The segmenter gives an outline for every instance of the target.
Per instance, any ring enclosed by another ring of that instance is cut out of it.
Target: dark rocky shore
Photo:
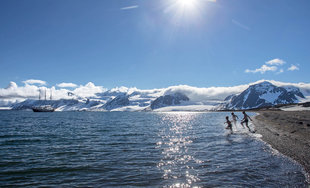
[[[278,111],[260,111],[257,116],[253,117],[253,122],[258,133],[262,135],[262,139],[271,145],[275,149],[285,155],[290,157],[301,164],[304,168],[307,173],[309,179],[310,169],[310,111],[298,111],[294,112]]]

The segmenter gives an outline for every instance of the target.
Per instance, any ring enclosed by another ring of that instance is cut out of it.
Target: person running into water
[[[248,128],[250,132],[252,132],[249,127],[248,124],[249,118],[252,122],[252,118],[251,120],[250,116],[248,116],[245,112],[244,110],[243,112],[242,112],[244,116],[242,120],[241,119],[241,124],[244,128],[244,124],[243,126],[244,122],[247,128]]]
[[[235,113],[233,112],[231,113],[233,122],[235,127],[237,127],[237,119],[239,119],[237,115],[233,114]]]
[[[232,126],[232,124],[230,120],[229,121],[229,116],[226,116],[226,122],[224,124],[228,123],[227,124],[227,125],[226,129],[230,129],[231,131],[231,133],[233,133]]]

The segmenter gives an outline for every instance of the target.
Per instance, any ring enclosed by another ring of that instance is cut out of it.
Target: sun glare
[[[176,0],[179,7],[183,9],[183,10],[187,10],[196,8],[197,4],[197,1],[199,0]]]
[[[172,17],[168,18],[172,21],[172,23],[178,26],[183,25],[187,25],[188,23],[192,23],[194,24],[199,23],[197,24],[202,23],[203,16],[206,11],[207,6],[205,5],[209,2],[216,2],[216,0],[162,0],[164,3],[165,11],[163,11]]]

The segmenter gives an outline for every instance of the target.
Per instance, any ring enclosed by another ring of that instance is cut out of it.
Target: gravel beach
[[[290,157],[302,165],[309,176],[310,172],[310,111],[296,111],[292,112],[284,111],[259,111],[257,116],[253,117],[253,122],[258,133],[262,135],[262,139],[271,145],[275,149],[284,154]]]

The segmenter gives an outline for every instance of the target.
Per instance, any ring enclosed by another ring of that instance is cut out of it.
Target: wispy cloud
[[[272,59],[272,60],[266,62],[266,64],[271,65],[282,65],[286,63],[285,61],[277,58],[276,59]]]
[[[249,27],[233,19],[232,18],[232,23],[238,26],[243,29],[248,30],[248,31],[251,30]]]
[[[22,82],[25,84],[31,84],[32,85],[33,84],[46,85],[46,82],[41,80],[30,79]]]
[[[137,5],[132,5],[134,6],[130,6],[119,8],[122,10],[127,10],[139,8],[139,6]]]
[[[245,72],[248,73],[256,73],[261,72],[259,73],[263,74],[268,71],[270,71],[275,72],[278,68],[275,66],[262,65],[260,68],[254,70],[246,69]]]
[[[290,71],[294,71],[299,70],[299,66],[298,68],[297,66],[292,64],[287,70]]]
[[[61,83],[56,85],[59,87],[64,88],[68,87],[66,88],[73,88],[77,87],[77,85],[73,83]]]

